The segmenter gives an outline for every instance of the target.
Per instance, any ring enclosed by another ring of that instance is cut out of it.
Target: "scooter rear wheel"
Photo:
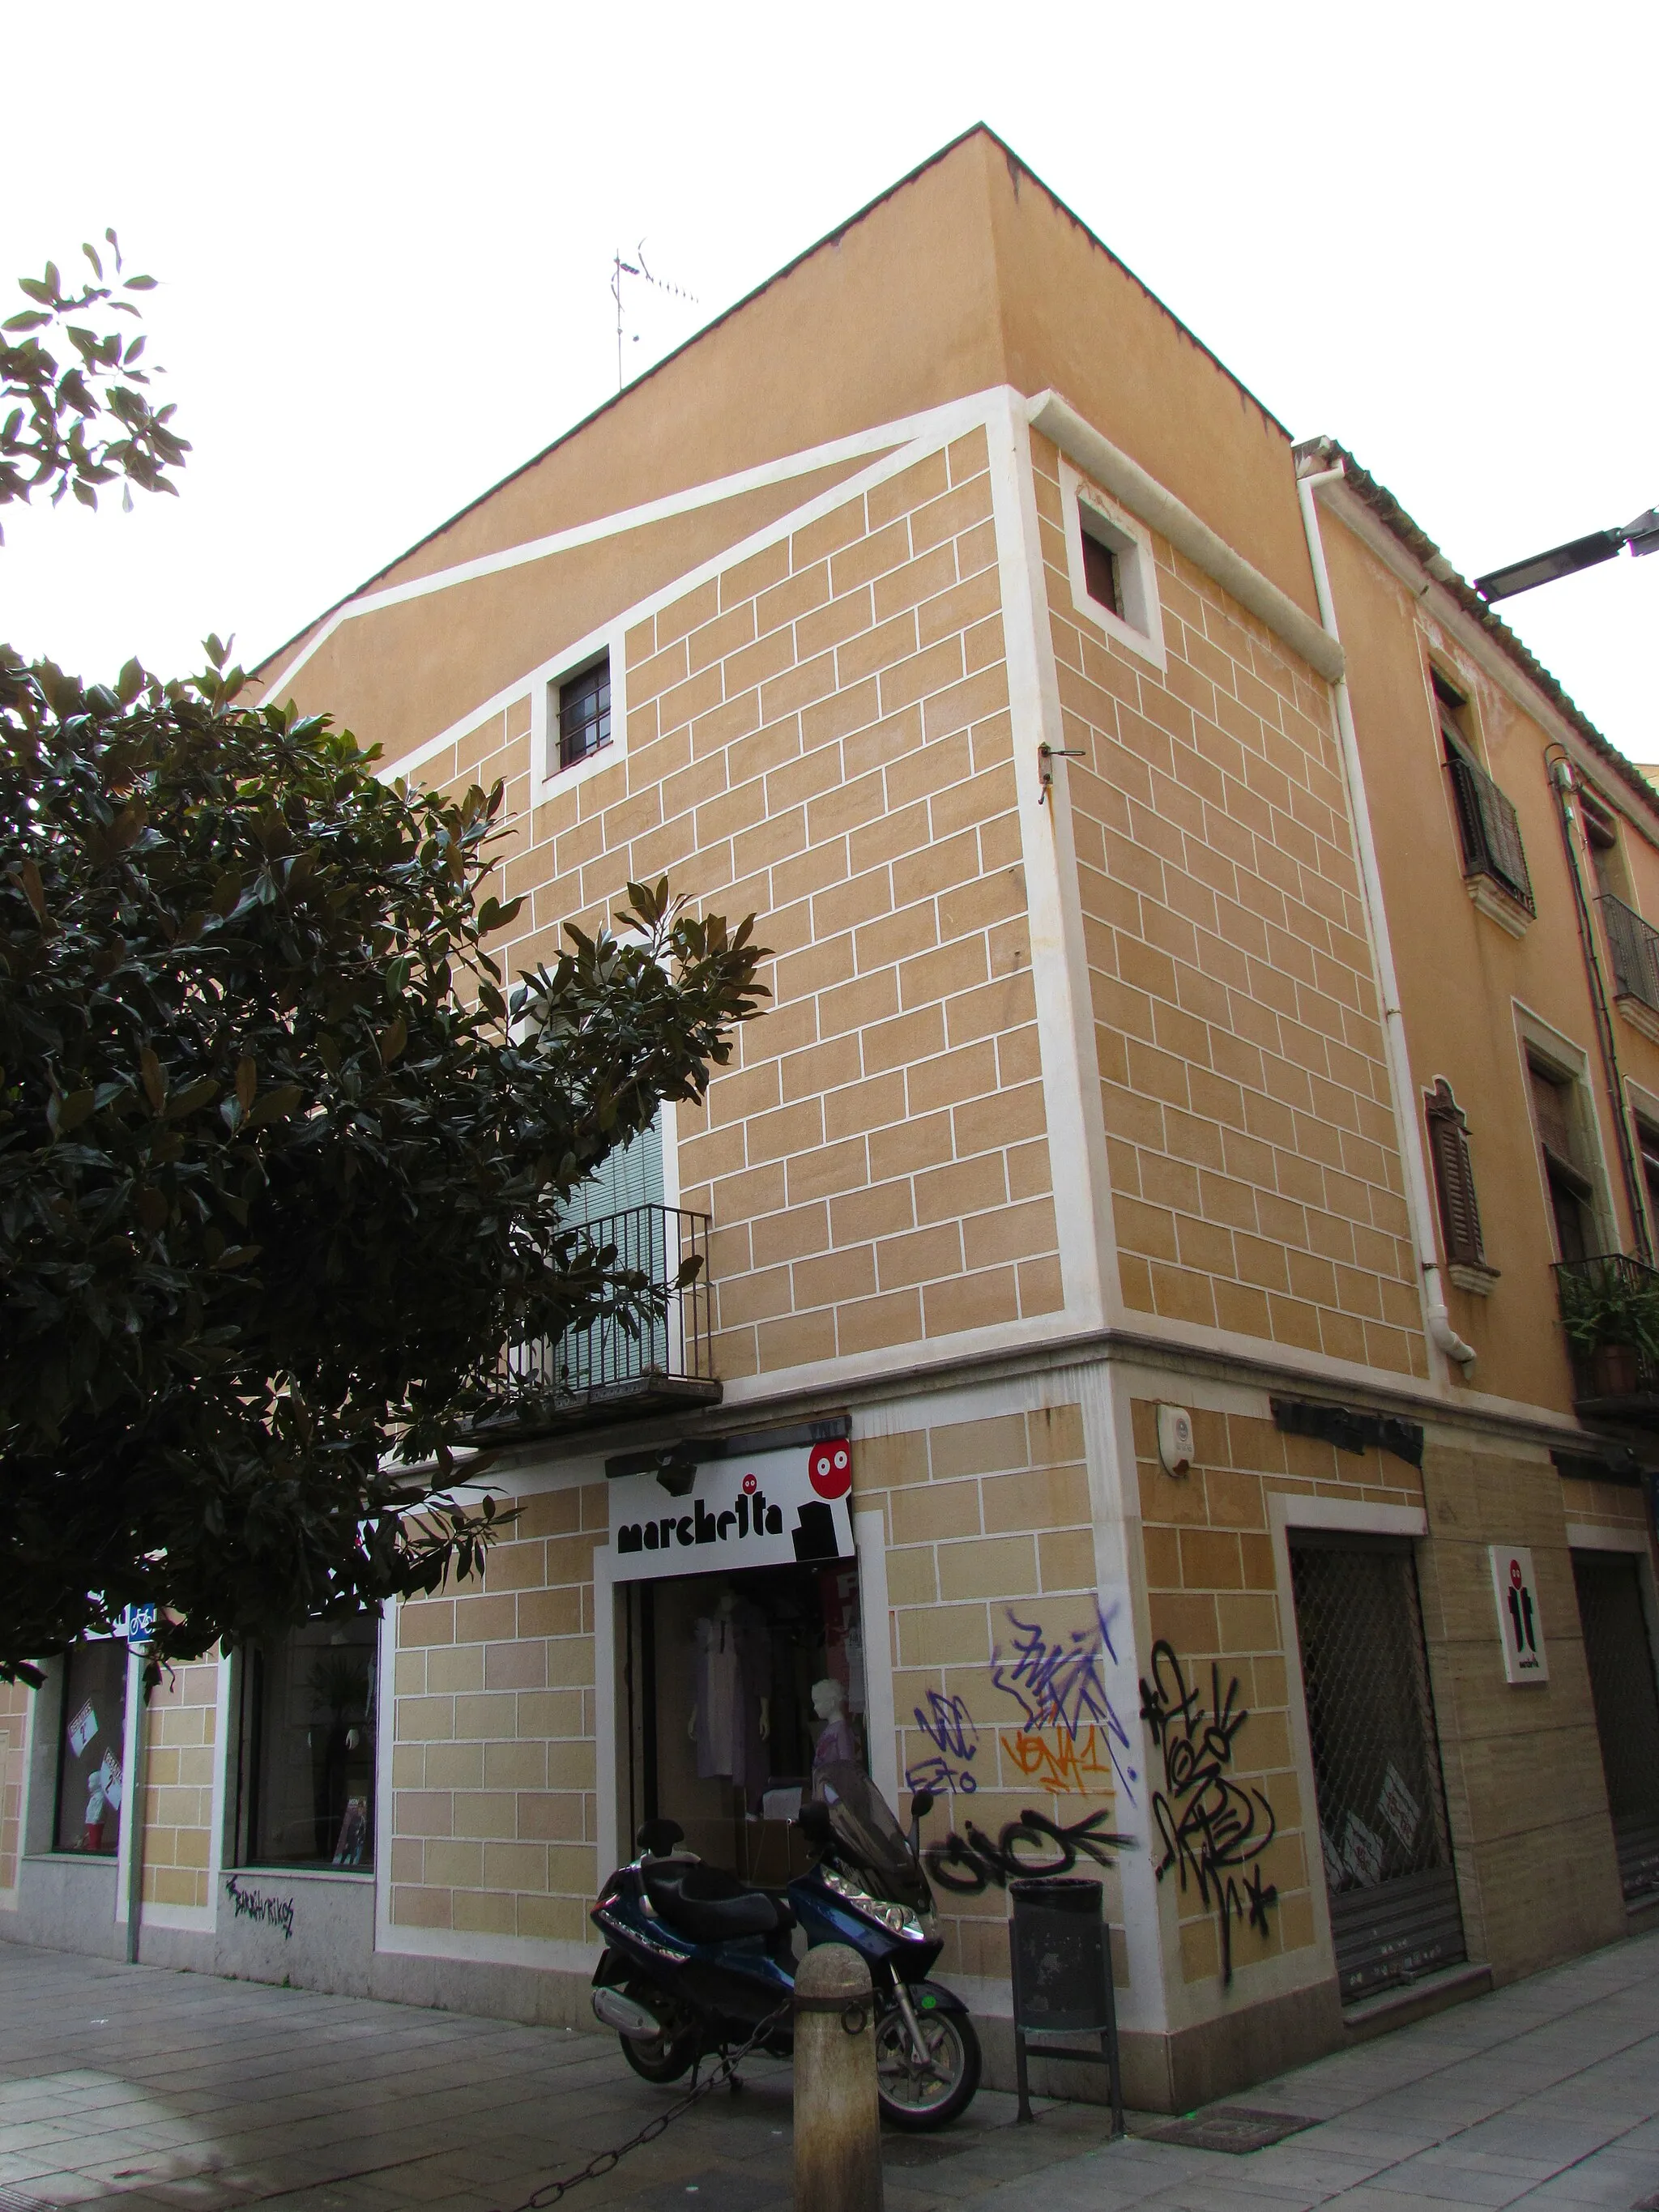
[[[696,2037],[689,2031],[671,2041],[660,2038],[647,2041],[619,2036],[623,2053],[629,2067],[645,2081],[659,2085],[675,2082],[688,2071],[696,2052]]]
[[[883,2118],[897,2128],[921,2132],[942,2127],[962,2113],[976,2093],[981,2073],[981,2053],[971,2021],[965,2014],[930,2009],[918,2014],[918,2026],[929,2057],[925,2066],[915,2056],[904,2017],[895,2005],[882,2012],[875,2029],[878,2095]]]

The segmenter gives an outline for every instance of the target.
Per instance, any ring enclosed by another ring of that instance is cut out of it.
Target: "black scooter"
[[[684,1832],[671,1820],[647,1821],[637,1837],[639,1856],[611,1875],[591,1916],[607,1942],[592,1981],[595,2016],[618,2033],[628,2064],[648,2081],[675,2081],[702,2057],[741,2043],[791,1997],[797,1958],[796,1930],[807,1945],[836,1941],[856,1949],[869,1965],[875,1992],[878,2090],[884,2118],[908,2130],[938,2129],[963,2112],[976,2092],[982,2066],[977,2037],[960,1998],[926,1977],[941,1950],[932,1896],[915,1849],[915,1827],[933,1802],[926,1791],[913,1798],[909,1838],[862,1771],[849,1762],[824,1769],[797,1823],[818,1855],[811,1869],[781,1891],[754,1886],[679,1849]],[[775,2056],[789,2056],[793,2039],[786,2016],[761,2046]]]

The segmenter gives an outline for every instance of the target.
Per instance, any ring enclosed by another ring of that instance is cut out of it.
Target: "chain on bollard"
[[[870,1971],[860,1954],[847,1946],[830,1942],[811,1948],[797,1972],[794,1998],[794,2212],[881,2212],[884,2200],[873,2031],[876,2007]]]
[[[659,2137],[676,2120],[735,2075],[737,2068],[791,2012],[791,2003],[787,2000],[763,2020],[738,2051],[722,2056],[708,2080],[696,2084],[665,2111],[657,2115],[623,2144],[597,2154],[580,2172],[542,2185],[507,2212],[545,2212],[580,2185],[609,2173],[629,2154]]]

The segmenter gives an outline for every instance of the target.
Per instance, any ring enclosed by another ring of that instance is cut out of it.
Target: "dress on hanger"
[[[699,1778],[729,1778],[750,1798],[757,1799],[769,1776],[768,1750],[760,1733],[762,1699],[770,1694],[770,1640],[763,1617],[754,1607],[740,1602],[727,1614],[714,1613],[698,1620],[695,1628],[696,1657],[696,1729]]]

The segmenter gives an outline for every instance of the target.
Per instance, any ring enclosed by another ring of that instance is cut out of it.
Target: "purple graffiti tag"
[[[910,1789],[970,1794],[977,1789],[977,1779],[970,1768],[979,1752],[978,1732],[960,1695],[946,1697],[931,1690],[926,1693],[926,1706],[913,1709],[916,1725],[935,1747],[933,1754],[907,1768],[906,1779]]]
[[[994,1649],[991,1670],[994,1684],[1019,1706],[1024,1716],[1021,1734],[1059,1731],[1073,1744],[1085,1731],[1098,1729],[1118,1783],[1132,1804],[1138,1772],[1128,1762],[1132,1740],[1112,1705],[1105,1680],[1105,1661],[1117,1661],[1110,1634],[1113,1613],[1097,1611],[1094,1626],[1051,1636],[1039,1622],[1020,1617],[1011,1607],[1004,1609],[1012,1636],[1010,1647]]]

